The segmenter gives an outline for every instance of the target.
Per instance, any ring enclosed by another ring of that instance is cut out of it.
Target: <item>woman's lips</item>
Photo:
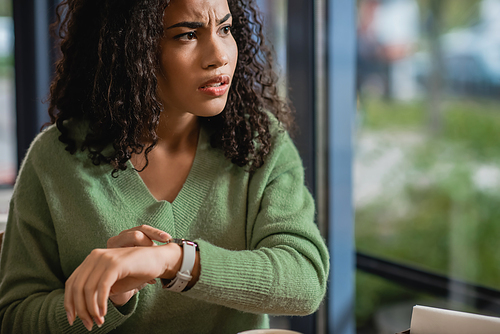
[[[217,97],[220,96],[224,95],[227,91],[229,87],[229,83],[230,79],[228,75],[220,75],[209,80],[202,84],[198,89],[199,91],[208,95]]]

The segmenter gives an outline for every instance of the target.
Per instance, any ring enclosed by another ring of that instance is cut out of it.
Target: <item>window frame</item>
[[[15,68],[16,107],[17,129],[17,158],[19,167],[32,141],[40,131],[42,125],[48,121],[47,107],[43,103],[48,95],[55,56],[55,52],[49,30],[49,24],[55,20],[55,6],[60,2],[56,0],[15,0],[13,4],[14,34],[15,38],[14,50]]]
[[[352,169],[353,165],[353,127],[356,110],[355,80],[356,66],[356,2],[352,0],[331,0],[327,1],[326,36],[327,91],[326,98],[327,107],[326,124],[327,171],[326,175],[328,187],[327,193],[328,231],[328,242],[331,259],[330,281],[328,293],[328,333],[351,334],[355,333],[354,309],[355,305],[354,211],[352,195],[353,185]]]

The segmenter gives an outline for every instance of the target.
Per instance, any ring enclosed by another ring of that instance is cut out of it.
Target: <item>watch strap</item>
[[[171,281],[166,284],[164,284],[164,288],[170,291],[178,292],[182,292],[187,286],[189,282],[192,278],[192,274],[195,262],[196,256],[196,252],[197,244],[188,240],[182,239],[173,239],[169,242],[173,242],[179,244],[183,249],[183,258],[180,270],[177,272],[176,276]]]

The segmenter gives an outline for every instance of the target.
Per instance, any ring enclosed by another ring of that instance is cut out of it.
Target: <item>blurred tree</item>
[[[428,42],[431,68],[431,74],[428,78],[428,94],[429,98],[428,115],[428,125],[431,133],[436,134],[440,132],[442,127],[442,107],[444,84],[445,70],[441,42],[441,38],[442,34],[454,28],[473,25],[479,19],[479,5],[482,0],[418,0],[421,9],[423,25]]]
[[[435,6],[435,2],[440,2],[442,7],[442,20],[441,24],[444,32],[454,28],[469,26],[479,20],[480,4],[483,0],[417,0],[423,15],[422,19],[425,22],[428,16],[429,11],[432,11],[433,6]]]
[[[427,0],[428,7],[427,10],[426,30],[429,43],[431,67],[431,73],[428,79],[429,81],[427,85],[428,89],[429,102],[428,113],[428,122],[431,133],[437,134],[441,131],[442,125],[442,106],[444,79],[444,71],[442,50],[440,40],[443,29],[443,18],[444,0]]]
[[[428,111],[428,124],[431,133],[436,134],[440,132],[442,127],[442,109],[445,69],[441,44],[441,38],[442,34],[454,28],[472,26],[479,20],[479,13],[480,3],[484,0],[418,0],[421,9],[423,25],[428,40],[431,68],[431,74],[428,79],[429,81],[427,85],[428,89],[429,102]]]
[[[0,16],[12,16],[12,0],[0,0]]]

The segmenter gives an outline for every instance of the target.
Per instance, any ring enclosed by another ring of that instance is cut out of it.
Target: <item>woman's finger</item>
[[[128,247],[145,246],[155,246],[153,240],[165,242],[171,239],[171,236],[167,233],[161,230],[155,228],[148,225],[142,225],[121,232],[120,234],[109,239],[107,243],[108,248]]]
[[[122,232],[118,235],[110,238],[107,243],[107,248],[133,247],[142,246],[146,247],[154,245],[154,242],[145,234],[141,231],[137,230],[127,230]]]
[[[99,279],[98,285],[96,293],[97,299],[97,304],[100,314],[104,317],[107,312],[107,307],[108,299],[110,295],[112,287],[118,279],[118,274],[117,276],[116,268],[110,268],[110,270],[106,271]]]
[[[138,230],[142,232],[147,236],[148,236],[150,240],[153,240],[161,242],[166,242],[172,238],[169,234],[163,231],[148,225],[143,224],[135,228]]]
[[[105,275],[108,270],[112,269],[110,265],[105,261],[101,260],[94,268],[92,272],[88,277],[84,287],[85,300],[86,308],[89,314],[99,327],[104,323],[104,317],[105,313],[103,309],[99,306],[99,293],[100,283],[101,277]]]
[[[84,265],[88,265],[86,263],[87,257],[82,263],[79,267],[77,267],[70,277],[67,280],[65,284],[64,305],[67,315],[69,324],[72,326],[78,315],[77,313],[74,292],[76,291],[75,284],[76,280],[79,276]]]
[[[73,275],[66,281],[65,285],[64,304],[68,320],[68,323],[72,326],[76,318],[76,313],[73,300],[73,295],[68,291],[71,291],[74,277],[73,276]],[[73,274],[76,272],[76,269],[75,271]]]
[[[70,278],[74,278],[71,282],[71,284],[65,292],[71,294],[76,314],[83,323],[86,328],[90,331],[93,327],[94,317],[89,311],[87,304],[87,300],[86,296],[92,294],[92,290],[90,285],[87,285],[90,279],[96,271],[99,275],[99,270],[95,270],[101,259],[100,259],[105,250],[101,249],[94,249],[87,257],[72,275]]]

